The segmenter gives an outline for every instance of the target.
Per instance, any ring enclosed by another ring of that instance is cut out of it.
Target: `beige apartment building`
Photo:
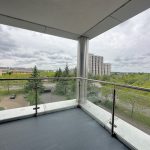
[[[88,63],[88,72],[92,74],[93,75],[101,75],[99,76],[104,75],[110,75],[111,71],[111,64],[107,63],[103,63],[103,59],[104,60],[102,56],[98,56],[91,54],[89,54]]]

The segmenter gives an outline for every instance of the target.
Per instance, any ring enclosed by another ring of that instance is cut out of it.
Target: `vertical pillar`
[[[77,77],[87,78],[88,76],[88,51],[89,39],[87,37],[81,36],[79,39],[78,43],[78,47],[77,62]],[[87,95],[87,81],[82,79],[77,81],[77,99],[79,104],[84,103],[86,101]]]

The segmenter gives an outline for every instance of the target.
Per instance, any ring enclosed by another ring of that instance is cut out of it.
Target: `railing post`
[[[38,93],[37,89],[38,91],[37,87],[37,83],[36,81],[35,88],[35,116],[37,116],[37,112],[38,106],[37,108],[38,102],[37,103],[38,99],[37,101],[38,97],[37,95]]]
[[[35,88],[34,86],[35,92],[35,108],[32,109],[35,109],[35,117],[39,116],[38,115],[38,111],[37,110],[41,107],[38,107],[38,89],[37,80],[33,80],[35,81]]]
[[[114,84],[113,95],[113,100],[112,113],[112,121],[111,125],[112,125],[111,131],[111,135],[114,136],[115,136],[114,129],[114,121],[115,109],[115,105],[116,95],[116,91],[115,86]]]
[[[78,95],[80,96],[81,88],[81,79],[77,79],[77,83],[78,89],[77,87],[78,91]],[[78,107],[80,107],[79,104],[78,102]]]

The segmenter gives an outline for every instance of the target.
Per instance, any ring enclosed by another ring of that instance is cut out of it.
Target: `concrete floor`
[[[89,116],[80,109],[72,109],[40,116],[36,118],[30,118],[11,122],[0,125],[0,150],[126,150],[127,148],[121,143],[116,139],[111,137],[111,135],[95,121]]]

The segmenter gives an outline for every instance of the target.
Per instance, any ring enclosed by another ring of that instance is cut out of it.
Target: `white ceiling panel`
[[[131,2],[127,4],[126,5],[117,11],[112,14],[111,16],[114,16],[112,17],[116,18],[122,22],[138,14],[139,13],[140,13],[145,10],[149,8],[150,8],[150,0],[131,0],[133,1],[129,1]]]
[[[116,20],[111,17],[107,17],[107,18],[93,28],[83,35],[90,38],[91,39],[100,34],[101,33],[105,32],[106,31],[119,24],[120,22]]]
[[[0,15],[0,23],[3,24],[4,24],[17,27],[31,30],[39,32],[43,32],[44,34],[45,28],[44,26],[40,26],[40,25],[25,21],[9,17],[10,16],[6,16]]]
[[[121,22],[129,18],[146,9],[149,5],[150,0],[0,0],[0,23],[14,26],[44,33],[50,34],[67,38],[76,39],[82,35],[87,36],[91,39],[92,38],[106,31],[115,26]]]

